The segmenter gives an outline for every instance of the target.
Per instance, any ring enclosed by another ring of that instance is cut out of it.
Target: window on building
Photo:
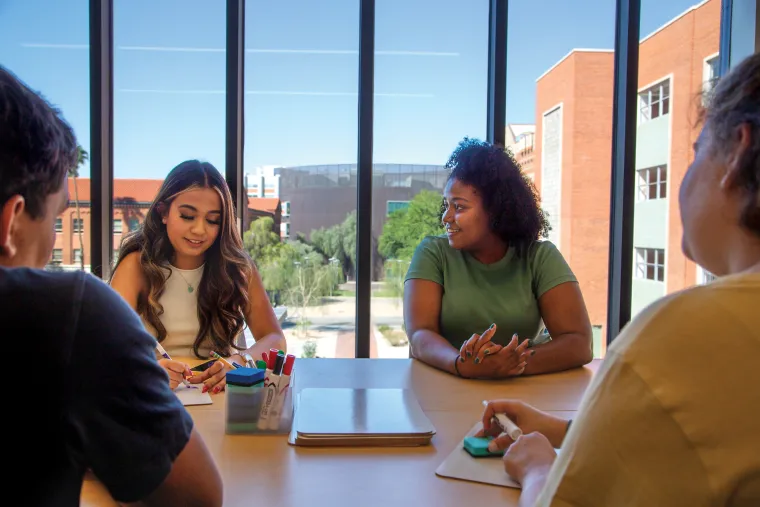
[[[718,79],[719,73],[719,55],[712,56],[714,57],[709,58],[704,61],[703,76],[703,95],[702,99],[704,104]]]
[[[73,226],[73,232],[77,233],[85,231],[84,230],[83,223],[83,219],[81,219],[73,218],[72,224]]]
[[[386,212],[386,216],[388,216],[394,212],[397,211],[408,208],[409,204],[409,201],[387,201]]]
[[[657,199],[663,199],[667,197],[667,166],[658,166],[656,167],[642,169],[637,171],[638,179],[637,185],[638,189],[638,200],[641,201]]]
[[[697,283],[702,285],[707,284],[713,282],[717,278],[715,275],[699,266],[697,266]]]
[[[640,115],[640,123],[655,119],[664,115],[669,114],[670,90],[670,83],[669,79],[657,84],[639,93]]]
[[[77,264],[81,263],[82,259],[82,250],[80,249],[74,249],[73,252],[73,261],[76,265]]]
[[[289,217],[291,212],[290,211],[290,201],[286,201],[282,203],[282,216],[285,217]]]
[[[61,263],[63,259],[63,249],[58,248],[54,249],[53,249],[51,261],[53,263]]]
[[[64,231],[63,230],[62,218],[57,218],[55,224],[55,231],[56,233],[60,233]]]
[[[652,248],[636,248],[636,264],[635,277],[639,279],[643,279],[664,282],[665,260],[665,250]]]
[[[281,238],[284,239],[289,239],[290,235],[290,223],[281,223],[280,227],[281,231]]]
[[[113,230],[114,234],[121,234],[123,231],[123,224],[121,219],[114,219],[113,222]]]

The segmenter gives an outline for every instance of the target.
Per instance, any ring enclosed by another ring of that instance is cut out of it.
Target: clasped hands
[[[497,329],[497,325],[493,324],[483,334],[474,334],[461,346],[459,355],[456,360],[456,369],[460,376],[467,378],[503,378],[521,375],[525,370],[528,358],[535,352],[527,350],[529,339],[519,343],[518,337],[515,333],[507,346],[498,345],[491,341]]]

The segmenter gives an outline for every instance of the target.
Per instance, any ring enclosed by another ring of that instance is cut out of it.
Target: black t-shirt
[[[117,501],[128,502],[144,498],[157,488],[167,476],[175,459],[188,442],[192,428],[192,420],[170,388],[167,375],[155,361],[155,341],[144,329],[140,320],[119,295],[98,279],[83,273],[54,273],[23,268],[9,269],[0,268],[0,331],[6,359],[4,371],[6,394],[5,426],[6,450],[20,449],[5,456],[11,489],[22,492],[23,500],[19,505],[78,506],[84,472],[90,468]]]

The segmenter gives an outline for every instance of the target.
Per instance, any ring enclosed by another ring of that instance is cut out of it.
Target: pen
[[[156,345],[156,349],[160,355],[164,358],[168,360],[172,360],[168,353],[166,351],[162,346],[161,344],[157,342]],[[184,377],[182,382],[186,387],[195,389],[195,386],[192,386]]]
[[[250,354],[247,353],[243,355],[243,356],[246,362],[246,365],[251,368],[256,368],[255,362]]]
[[[228,368],[232,369],[236,369],[241,366],[237,366],[218,354],[217,352],[213,351],[209,354],[213,357],[227,366]]]
[[[503,432],[507,433],[512,440],[517,440],[522,434],[521,429],[505,414],[495,414],[492,419],[502,430]],[[488,401],[482,401],[484,407],[488,406]]]

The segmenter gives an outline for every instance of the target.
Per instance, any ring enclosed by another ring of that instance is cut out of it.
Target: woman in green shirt
[[[500,148],[480,141],[464,139],[446,163],[451,172],[445,189],[442,221],[446,229],[446,235],[425,238],[417,248],[405,280],[404,309],[405,324],[413,356],[437,368],[464,377],[499,378],[564,370],[588,363],[593,358],[591,325],[578,282],[562,256],[553,243],[538,240],[549,228],[533,186],[510,155]],[[545,326],[550,336],[539,334]]]

